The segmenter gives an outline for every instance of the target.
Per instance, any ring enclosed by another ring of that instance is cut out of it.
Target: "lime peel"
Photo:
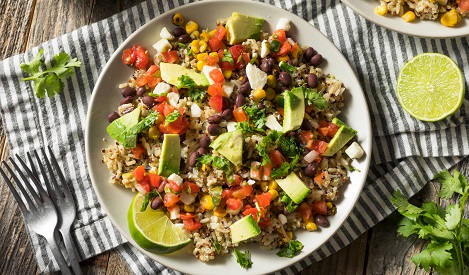
[[[396,93],[400,104],[405,111],[415,118],[424,121],[432,122],[441,120],[455,113],[461,106],[463,102],[465,93],[465,82],[463,74],[457,64],[449,57],[445,55],[437,53],[422,53],[407,61],[400,70],[396,85]]]

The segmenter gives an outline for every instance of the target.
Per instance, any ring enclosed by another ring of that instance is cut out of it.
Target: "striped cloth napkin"
[[[469,41],[468,37],[440,40],[416,38],[392,32],[374,24],[357,15],[338,0],[319,0],[315,1],[299,0],[271,0],[270,4],[283,8],[305,19],[327,36],[346,57],[355,71],[365,92],[371,115],[374,138],[371,168],[363,192],[350,216],[332,239],[302,261],[278,273],[289,274],[298,272],[315,261],[320,260],[342,248],[394,211],[389,199],[394,190],[400,189],[405,195],[410,196],[418,192],[433,175],[443,169],[449,169],[469,153],[469,132],[468,121],[469,105],[466,99],[460,110],[449,118],[437,123],[423,123],[412,118],[399,107],[394,91],[395,80],[399,70],[408,59],[422,52],[440,52],[453,58],[464,72],[465,78],[469,80]],[[0,62],[0,96],[1,116],[12,154],[24,155],[29,150],[51,144],[73,188],[78,211],[77,220],[73,227],[73,236],[82,260],[116,247],[135,274],[162,273],[177,273],[149,259],[129,244],[113,226],[98,202],[87,172],[84,145],[84,125],[90,96],[99,75],[110,56],[124,39],[149,20],[175,7],[192,1],[182,0],[158,1],[154,0],[142,3],[128,10],[45,43],[24,54],[17,55]],[[61,94],[51,98],[39,99],[34,94],[29,83],[20,80],[24,76],[18,65],[32,59],[41,48],[45,48],[45,59],[49,61],[54,54],[64,51],[82,61],[82,65],[71,78],[66,81],[65,89]],[[59,269],[44,241],[32,233],[30,235],[40,270],[46,272]]]

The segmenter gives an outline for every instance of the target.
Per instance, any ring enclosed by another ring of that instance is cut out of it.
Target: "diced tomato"
[[[235,118],[237,122],[244,122],[248,120],[248,118],[243,108],[239,107],[235,107],[233,111],[233,115]]]
[[[258,224],[261,229],[265,229],[269,227],[271,222],[271,220],[267,218],[264,218],[264,219],[258,222]]]
[[[232,70],[236,69],[235,68],[234,64],[229,63],[231,62],[225,61],[221,61],[219,64],[219,65],[222,70],[223,71]]]
[[[247,205],[245,210],[243,211],[243,215],[245,216],[252,215],[255,221],[256,220],[257,222],[257,216],[258,210],[257,208],[253,208],[248,205]]]
[[[240,175],[236,174],[234,176],[234,181],[231,183],[228,182],[228,185],[234,186],[241,185],[243,181],[242,177]]]
[[[174,63],[178,61],[179,59],[179,58],[178,54],[176,50],[171,50],[173,51],[163,52],[161,53],[163,56],[164,61],[167,63]]]
[[[181,188],[175,181],[169,180],[168,179],[167,186],[169,186],[170,189],[176,192],[180,192],[181,190]]]
[[[213,51],[217,51],[222,48],[223,48],[224,44],[223,41],[217,39],[213,37],[209,39],[208,44],[211,50]]]
[[[143,183],[136,183],[135,185],[135,189],[140,193],[145,196],[149,191],[150,193],[150,187],[147,183],[141,182]]]
[[[222,41],[224,38],[227,32],[226,28],[222,25],[218,25],[216,30],[212,37],[218,40]],[[212,49],[212,51],[216,51],[214,50]]]
[[[166,101],[167,99],[167,97],[165,96],[158,96],[155,100],[156,103],[161,103]]]
[[[278,111],[283,118],[284,116],[284,108],[280,108],[280,107],[276,109]]]
[[[164,107],[163,111],[163,115],[166,117],[170,114],[174,112],[176,109],[175,107],[169,104],[165,104]]]
[[[262,167],[262,173],[264,177],[270,177],[271,172],[273,167],[273,165],[269,163],[268,163],[263,166]]]
[[[217,83],[215,83],[209,86],[207,91],[209,95],[214,96],[222,96],[223,92],[223,89],[221,85]]]
[[[459,8],[461,13],[463,14],[469,10],[469,0],[459,0],[458,5]]]
[[[162,177],[156,174],[152,173],[148,173],[147,175],[149,179],[150,185],[155,188],[158,188],[160,186],[162,179]]]
[[[231,47],[230,48],[229,50],[232,56],[234,63],[235,68],[240,69],[244,68],[250,61],[250,59],[249,54],[244,52],[244,47],[241,45],[235,45]]]
[[[203,226],[202,225],[199,221],[194,219],[195,218],[185,218],[187,219],[183,219],[183,227],[190,231],[194,231],[199,229]]]
[[[321,135],[326,136],[327,136],[329,131],[329,127],[325,126],[327,127],[319,127],[318,130],[320,134],[321,132]]]
[[[282,43],[283,42],[285,42],[287,40],[286,33],[284,29],[280,29],[273,32],[273,39],[277,40]]]
[[[151,65],[145,73],[147,75],[153,75],[157,70],[158,72],[159,68],[157,65]]]
[[[255,201],[260,205],[258,206],[265,207],[266,207],[271,204],[270,203],[272,198],[272,196],[270,192],[268,192],[258,195],[255,196]]]
[[[226,188],[222,190],[222,198],[226,199],[231,198],[232,198],[234,190],[230,188]]]
[[[135,148],[131,148],[131,150],[133,154],[136,158],[140,158],[141,155],[145,153],[146,149],[144,147],[141,143],[137,143],[136,147]]]
[[[210,79],[211,78],[215,83],[220,84],[222,84],[224,81],[225,80],[222,72],[218,69],[214,69],[209,72]]]
[[[317,201],[312,204],[312,209],[315,213],[323,215],[327,214],[327,206],[325,201]]]
[[[166,104],[166,101],[162,101],[161,103],[157,104],[153,107],[153,110],[157,111],[158,113],[163,115],[164,113],[164,108]]]
[[[314,177],[314,181],[318,183],[318,184],[322,184],[324,181],[324,176],[325,176],[324,172],[322,172],[318,174]]]
[[[276,168],[280,167],[284,161],[284,158],[282,154],[279,150],[273,150],[269,152],[269,156],[271,160],[273,166]]]
[[[236,199],[242,199],[246,198],[246,196],[241,186],[239,184],[238,186],[234,186],[230,188],[233,192],[232,193],[232,197]]]
[[[239,57],[244,51],[244,47],[241,45],[235,45],[231,47],[230,46],[229,50],[234,61],[235,62],[237,61]]]
[[[313,209],[308,203],[304,202],[303,202],[298,206],[297,210],[298,212],[301,216],[304,221],[305,221],[311,218]]]
[[[166,127],[169,132],[169,133],[181,135],[185,133],[189,127],[189,123],[190,125],[188,118],[183,118],[183,116],[179,116],[176,120],[168,124],[167,127]],[[164,124],[164,121],[163,123],[160,124]]]
[[[165,206],[165,207],[170,208],[177,204],[178,201],[179,203],[179,196],[175,194],[171,193],[167,193],[164,195],[163,202]]]
[[[243,205],[241,199],[232,198],[228,198],[226,201],[226,204],[229,209],[234,210],[240,209]]]
[[[251,193],[253,189],[253,186],[248,184],[244,185],[242,185],[242,190],[245,196],[249,196]]]
[[[281,46],[278,52],[274,54],[277,56],[280,56],[288,54],[292,47],[290,43],[287,41],[288,42],[284,42]]]
[[[329,123],[328,128],[328,134],[326,134],[330,137],[333,137],[335,135],[339,128],[339,126],[333,123]]]
[[[292,45],[292,50],[291,48],[293,58],[297,58],[298,56],[298,52],[299,54],[300,50],[298,46],[298,43],[296,43]],[[310,112],[309,110],[308,114]]]
[[[211,98],[210,96],[209,104],[212,108],[218,112],[220,112],[222,111],[223,101],[223,97],[221,96],[212,96]]]
[[[319,123],[319,127],[328,127],[329,123],[327,121],[323,120],[322,119]]]
[[[314,143],[313,146],[313,150],[314,150],[320,153],[320,154],[324,153],[327,148],[328,144],[327,142],[323,141],[317,139]]]
[[[136,182],[143,180],[145,177],[145,169],[143,165],[136,167],[133,172],[134,178],[138,181]]]
[[[311,113],[312,109],[313,111],[313,106],[311,105],[305,105],[305,113],[309,113],[307,114]]]
[[[132,47],[123,51],[122,59],[124,63],[130,66],[134,66],[139,69],[143,69],[142,70],[146,69],[149,63],[150,58],[147,50],[142,47],[143,46],[137,45],[133,45]]]
[[[311,131],[307,131],[303,130],[300,134],[300,138],[303,143],[307,143],[309,141],[313,139],[314,135]]]
[[[192,182],[186,181],[183,184],[182,188],[183,192],[188,192],[186,193],[192,194],[200,192],[200,187],[196,184]]]

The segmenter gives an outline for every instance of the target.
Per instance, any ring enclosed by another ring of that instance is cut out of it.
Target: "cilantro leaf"
[[[276,254],[277,255],[280,257],[285,257],[292,258],[298,254],[303,248],[304,247],[302,243],[300,241],[296,240],[292,240],[290,241],[289,241],[287,246],[282,247]]]
[[[281,191],[281,200],[284,204],[285,208],[289,213],[293,213],[294,211],[298,206],[284,191]]]
[[[81,67],[81,62],[76,59],[70,59],[70,57],[66,52],[62,52],[54,56],[53,59],[52,66],[43,71],[41,68],[45,66],[42,58],[44,49],[41,49],[35,57],[29,63],[24,63],[20,64],[20,68],[30,76],[23,78],[23,81],[33,81],[33,89],[37,97],[44,98],[46,94],[50,97],[60,93],[64,87],[62,80],[73,75],[74,71],[74,67]]]
[[[249,251],[241,252],[235,248],[234,249],[233,251],[236,257],[237,262],[241,265],[240,266],[246,269],[247,269],[251,267],[253,263],[250,258],[250,253]]]
[[[224,49],[223,56],[221,60],[221,61],[225,61],[230,63],[232,66],[234,63],[234,61],[232,56],[229,50],[228,49]]]
[[[453,205],[449,205],[446,209],[445,222],[447,229],[452,230],[454,230],[459,224],[461,220],[462,216],[462,211],[457,203]]]
[[[464,176],[458,171],[454,171],[454,176],[451,176],[448,170],[444,170],[437,174],[434,178],[438,180],[441,184],[441,187],[439,195],[442,198],[448,199],[452,197],[453,193],[457,193],[462,195],[463,193],[467,192],[468,185],[466,180]]]
[[[281,44],[278,40],[273,40],[270,44],[270,49],[274,52],[278,52],[280,48]]]
[[[328,103],[326,99],[319,93],[318,93],[316,89],[312,89],[306,88],[304,90],[305,94],[305,98],[307,102],[308,105],[312,105],[311,104],[315,106],[319,109],[321,110],[325,109],[328,105]]]
[[[267,135],[263,137],[261,143],[257,144],[256,147],[257,151],[258,149],[259,154],[262,158],[262,162],[261,164],[262,166],[266,164],[271,162],[267,149],[268,147],[273,145],[278,139],[281,135],[281,133],[277,131],[273,130],[275,131],[272,131]]]
[[[289,174],[293,169],[296,165],[299,159],[300,155],[298,154],[292,159],[290,163],[286,162],[288,161],[283,162],[281,166],[278,168],[272,170],[271,173],[271,178],[276,179],[282,178]]]
[[[212,197],[212,202],[214,206],[214,209],[220,203],[222,195],[222,186],[214,186],[216,187],[211,187],[209,188],[209,192]]]
[[[214,156],[206,154],[197,158],[197,160],[196,167],[200,168],[200,164],[203,163],[201,164],[211,165],[225,172],[225,175],[228,181],[228,182],[232,183],[234,181],[234,177],[233,168],[231,162],[225,158],[218,156]]]
[[[145,211],[148,205],[152,199],[158,196],[159,197],[162,199],[162,197],[160,193],[155,189],[153,189],[153,190],[146,194],[144,198],[144,200],[140,209],[140,213],[141,212]]]
[[[249,117],[251,122],[254,126],[256,128],[263,129],[261,128],[265,125],[266,109],[264,108],[262,109],[257,106],[251,106],[243,105],[242,109],[243,108],[245,112]]]
[[[414,264],[423,268],[427,271],[430,271],[431,268],[439,266],[442,267],[447,267],[452,259],[452,254],[448,251],[451,250],[453,246],[451,243],[447,242],[441,243],[431,242],[422,252],[416,255],[411,258]]]
[[[264,130],[259,128],[253,127],[247,122],[240,122],[235,125],[236,130],[237,129],[243,130],[241,131],[244,133],[248,133],[263,132],[261,133],[265,132]]]
[[[196,83],[190,77],[186,75],[183,75],[178,78],[179,82],[179,83],[176,88],[187,88],[188,97],[191,97],[194,102],[198,102],[202,101],[205,97],[206,95],[206,91],[196,88]]]
[[[180,114],[181,113],[177,110],[174,111],[166,116],[165,121],[165,126],[166,126],[170,123],[175,121],[179,118]]]

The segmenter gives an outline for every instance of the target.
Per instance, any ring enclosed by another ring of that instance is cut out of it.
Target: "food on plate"
[[[160,227],[152,229],[134,226],[139,220],[133,217],[154,215],[160,217],[164,214],[175,228],[181,229],[191,241],[188,246],[190,253],[202,261],[213,260],[215,256],[230,253],[242,243],[254,242],[269,249],[281,249],[280,256],[293,257],[304,246],[294,238],[294,231],[301,229],[315,231],[330,224],[327,217],[336,213],[335,203],[340,196],[340,187],[348,182],[352,159],[343,152],[353,143],[357,132],[337,118],[345,104],[346,91],[343,82],[320,69],[325,58],[312,47],[298,44],[289,34],[290,21],[281,18],[272,33],[264,32],[264,19],[234,12],[231,17],[218,20],[215,29],[204,27],[178,13],[171,18],[175,26],[163,28],[152,50],[136,44],[123,51],[122,59],[124,63],[135,69],[129,80],[120,85],[121,103],[109,116],[108,134],[116,140],[102,150],[104,162],[111,173],[110,182],[138,192],[129,212],[129,225],[137,237],[146,241],[142,247],[158,253],[167,253],[162,249],[154,249]],[[186,238],[159,246],[178,249],[185,244]],[[356,147],[352,152],[355,158],[360,157]]]
[[[379,0],[380,5],[376,7],[375,12],[380,15],[384,15],[387,13],[394,15],[401,16],[406,22],[410,22],[418,18],[424,20],[435,20],[439,19],[444,26],[453,27],[457,24],[469,9],[469,0]]]
[[[422,53],[407,61],[401,69],[396,84],[396,92],[399,102],[405,111],[415,118],[424,121],[432,122],[441,120],[455,113],[461,107],[465,94],[465,82],[463,74],[457,64],[449,57],[445,55],[437,53]]]

